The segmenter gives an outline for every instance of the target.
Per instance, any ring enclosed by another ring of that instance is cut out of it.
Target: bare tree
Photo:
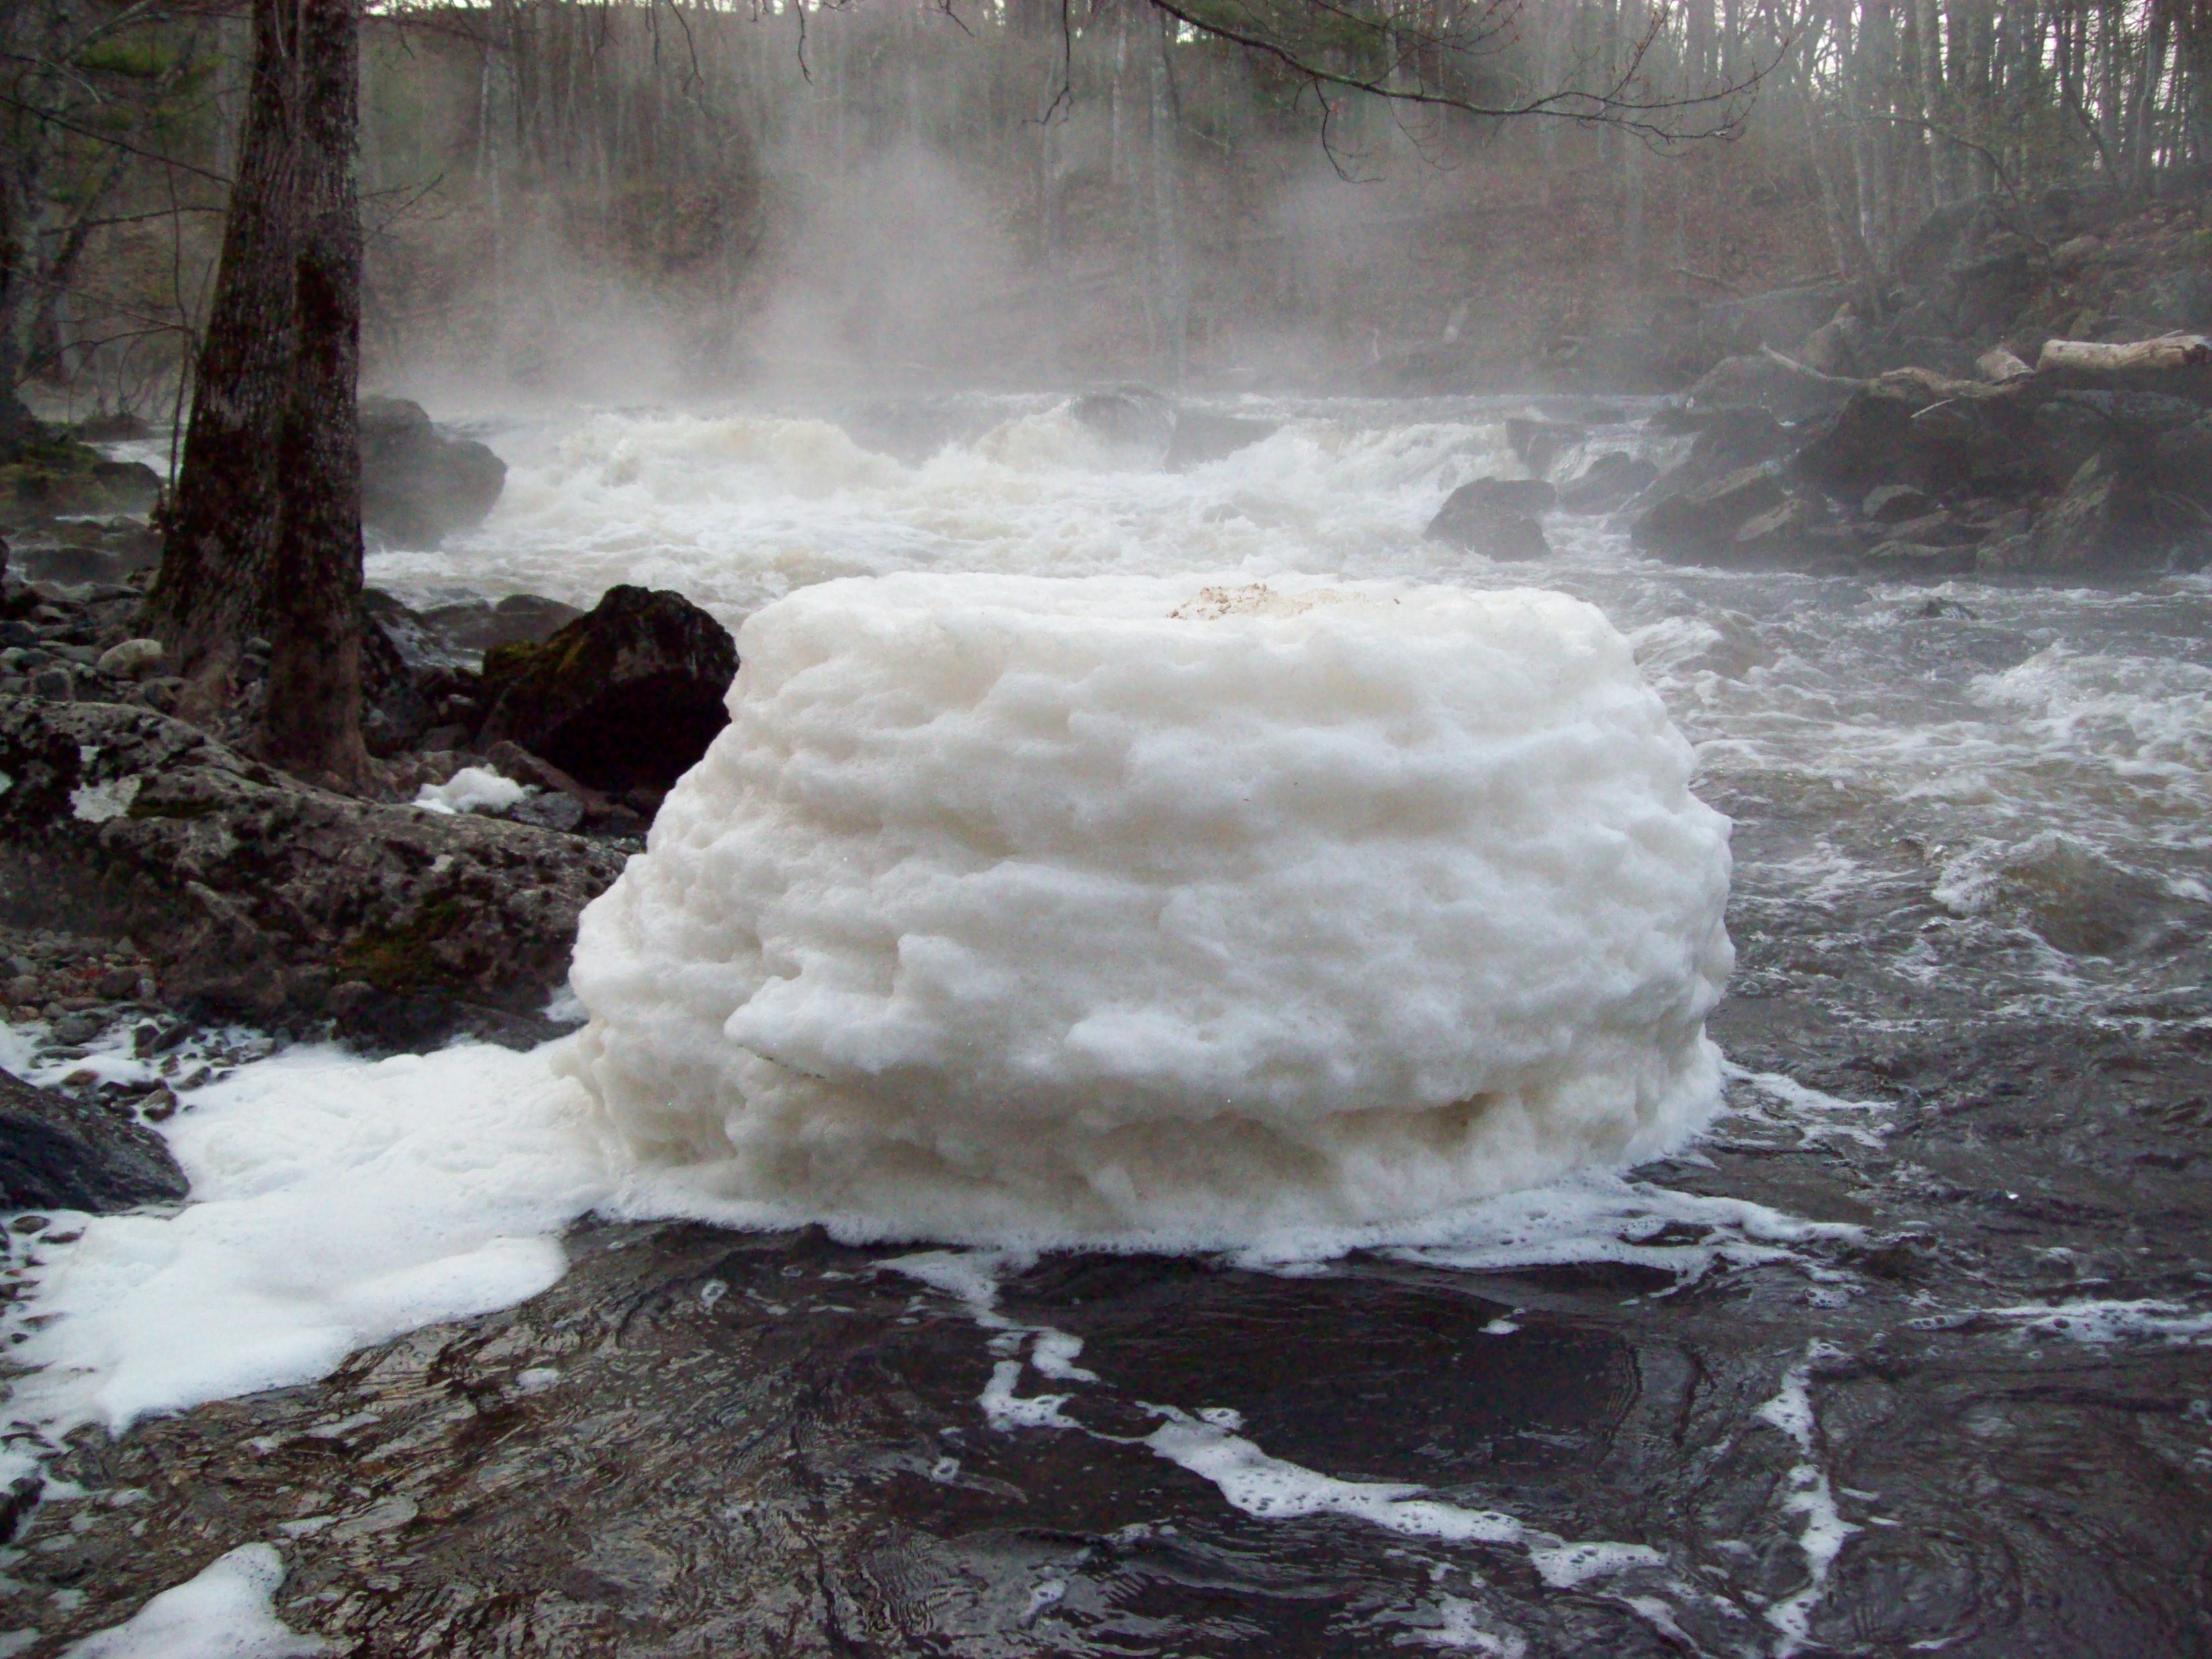
[[[369,771],[360,732],[361,478],[356,416],[362,234],[351,166],[357,125],[359,0],[254,0],[254,70],[229,215],[161,565],[146,608],[146,623],[167,643],[188,684],[185,710],[204,716],[230,702],[246,637],[265,630],[273,646],[259,736],[270,760],[348,788],[362,786]]]

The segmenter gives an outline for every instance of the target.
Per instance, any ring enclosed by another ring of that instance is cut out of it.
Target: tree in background
[[[144,615],[189,684],[184,710],[204,717],[229,702],[246,638],[265,632],[273,647],[258,737],[267,759],[346,789],[363,787],[370,772],[361,734],[361,489],[356,410],[362,237],[353,165],[357,129],[359,0],[254,0],[252,77],[210,315],[196,373],[191,411],[160,568]]]
[[[0,8],[0,453],[27,435],[33,428],[20,392],[27,378],[66,380],[77,366],[64,325],[78,273],[118,189],[134,163],[150,159],[190,125],[190,102],[204,82],[207,58],[191,6],[102,0],[7,0]]]

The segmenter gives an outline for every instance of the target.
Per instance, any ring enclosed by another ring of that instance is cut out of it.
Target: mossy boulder
[[[480,742],[512,741],[598,791],[617,796],[635,789],[665,791],[701,757],[728,718],[724,701],[739,664],[734,640],[718,621],[679,594],[623,585],[609,590],[594,610],[561,628],[541,643],[517,642],[494,647],[484,657],[482,693],[487,710]]]
[[[41,526],[58,518],[146,514],[157,501],[161,485],[161,477],[143,463],[112,461],[93,447],[51,428],[37,428],[0,451],[0,527]]]

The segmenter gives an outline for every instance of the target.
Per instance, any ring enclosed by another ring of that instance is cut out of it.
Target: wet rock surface
[[[0,799],[0,903],[10,921],[134,937],[151,950],[164,992],[174,1000],[291,1024],[337,1016],[403,1045],[461,1028],[532,1041],[548,1033],[532,1016],[565,975],[577,912],[619,872],[622,852],[606,845],[477,816],[434,816],[407,805],[364,802],[296,783],[186,726],[140,708],[0,696],[0,767],[12,781]]]
[[[138,1121],[129,1104],[85,1101],[34,1086],[0,1071],[0,1210],[62,1209],[100,1214],[183,1199],[189,1184],[162,1139]]]

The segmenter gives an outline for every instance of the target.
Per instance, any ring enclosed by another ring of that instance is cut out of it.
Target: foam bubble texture
[[[962,1240],[1248,1243],[1278,1231],[1399,1218],[1663,1148],[1703,1121],[1718,1100],[1718,1059],[1702,1027],[1729,968],[1727,823],[1689,793],[1692,757],[1617,631],[1592,606],[1555,594],[1383,585],[1208,587],[1203,579],[904,574],[817,585],[759,611],[743,628],[731,726],[663,806],[647,852],[584,915],[572,980],[591,1017],[574,1062],[631,1149],[647,1161],[692,1167],[722,1198],[792,1206],[852,1225]]]

